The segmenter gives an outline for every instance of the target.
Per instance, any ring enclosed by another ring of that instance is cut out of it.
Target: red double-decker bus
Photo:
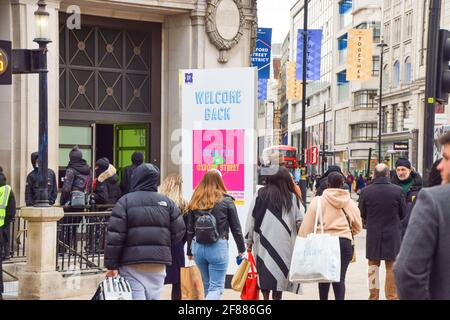
[[[269,163],[270,155],[274,153],[278,153],[282,154],[284,158],[283,158],[287,168],[290,169],[296,169],[297,167],[297,148],[291,146],[281,145],[276,145],[278,146],[274,146],[264,149],[263,154],[263,158],[265,163]]]

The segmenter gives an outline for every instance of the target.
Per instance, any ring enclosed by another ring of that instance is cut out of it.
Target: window
[[[381,38],[381,23],[372,21],[373,22],[364,22],[360,24],[355,28],[360,29],[373,29],[373,42],[375,43],[379,43]]]
[[[398,105],[396,104],[392,106],[392,132],[397,132],[398,130],[398,124],[397,126],[398,121],[397,116],[398,116],[397,107]]]
[[[352,8],[352,0],[344,0],[339,3],[340,24],[340,26],[341,30],[352,23],[352,16],[351,12]]]
[[[346,76],[346,70],[343,71],[337,74],[338,95],[338,103],[341,103],[348,100],[349,96],[349,81],[347,81]]]
[[[393,38],[393,44],[397,44],[400,43],[401,39],[401,18],[399,17],[394,20],[394,28],[393,33],[394,31]]]
[[[357,108],[376,108],[376,103],[375,98],[377,94],[378,93],[374,90],[362,90],[364,91],[359,91],[354,93],[354,107]]]
[[[380,68],[380,57],[378,56],[373,56],[373,67],[372,76],[377,77],[379,76]]]
[[[351,138],[353,142],[366,141],[375,141],[378,135],[378,131],[377,124],[375,123],[363,123],[361,124],[352,125],[351,127],[351,131],[352,135]]]
[[[406,13],[405,18],[405,40],[408,40],[412,38],[413,26],[413,11]]]
[[[389,22],[384,25],[384,37],[385,43],[390,44],[390,22]]]
[[[387,133],[387,106],[383,106],[385,107],[382,107],[382,120],[381,118],[382,126],[382,133]]]
[[[394,75],[393,82],[393,86],[396,88],[400,86],[400,64],[398,60],[394,63],[394,72],[393,77]]]
[[[389,87],[389,74],[388,65],[385,65],[383,69],[383,81],[382,86],[383,90],[387,90]]]
[[[409,119],[410,113],[410,107],[409,102],[404,102],[403,105],[403,118],[402,122],[403,126],[403,131],[407,131],[408,129],[409,128],[405,128],[405,119]]]
[[[339,38],[338,39],[339,60],[339,64],[345,64],[347,60],[347,53],[348,39],[348,35],[346,32],[346,34]]]
[[[411,62],[411,58],[409,57],[407,57],[405,61],[404,76],[404,83],[407,84],[411,84],[412,80],[412,74],[411,69],[412,67]]]

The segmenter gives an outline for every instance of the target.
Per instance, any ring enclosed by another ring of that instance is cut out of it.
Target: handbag
[[[201,274],[198,268],[192,260],[189,266],[180,268],[180,276],[182,296],[182,300],[205,300],[204,293],[204,289]]]
[[[354,235],[351,228],[351,225],[349,217],[344,209],[342,209],[346,217],[347,221],[349,225],[350,231],[352,235],[352,258],[351,263],[352,263],[356,262],[356,258],[355,243]]]
[[[249,272],[248,272],[244,287],[243,288],[240,296],[242,300],[259,300],[258,273],[257,275],[256,266],[252,252],[248,252],[248,263],[249,261],[251,271]]]
[[[115,277],[111,277],[107,278],[100,283],[98,287],[96,292],[92,298],[92,300],[132,300],[132,292],[131,287],[128,281],[124,278],[120,276]]]
[[[90,174],[86,180],[85,189],[84,191],[72,191],[71,193],[71,197],[70,206],[85,206],[89,203],[88,198],[89,198],[88,191],[88,186],[90,178]]]
[[[251,267],[249,262],[248,259],[243,259],[236,272],[233,276],[231,282],[231,287],[234,291],[241,292],[242,292],[243,289],[246,282],[247,278],[250,268]]]
[[[340,282],[340,273],[341,269],[339,237],[323,233],[323,217],[321,207],[321,197],[318,197],[317,207],[314,227],[314,231],[305,238],[297,236],[293,252],[290,269],[289,278],[290,282],[299,282],[303,283],[314,282]],[[317,233],[318,218],[320,219],[321,233]]]

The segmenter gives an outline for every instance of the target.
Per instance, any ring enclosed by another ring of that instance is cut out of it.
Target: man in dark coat
[[[324,190],[327,189],[328,185],[328,175],[332,172],[338,172],[345,178],[344,174],[342,172],[340,167],[335,165],[331,165],[333,166],[329,166],[328,170],[325,173],[320,179],[316,179],[316,196],[320,196],[322,195]],[[349,188],[347,187],[349,186],[345,185],[345,189]]]
[[[450,271],[449,267],[450,253],[448,246],[450,242],[450,217],[449,213],[450,175],[450,132],[447,132],[438,140],[443,147],[443,158],[437,167],[442,179],[442,185],[429,188],[422,189],[412,210],[409,225],[404,237],[401,249],[394,267],[394,273],[400,299],[417,300],[450,300]]]
[[[367,227],[366,246],[366,256],[369,266],[369,282],[370,300],[379,300],[379,268],[381,260],[385,260],[386,270],[386,274],[385,293],[388,300],[398,300],[393,273],[393,265],[400,248],[401,240],[401,220],[404,216],[405,212],[405,200],[401,188],[391,183],[389,177],[389,168],[384,164],[380,164],[375,167],[374,176],[375,178],[372,184],[361,190],[359,202],[359,207],[363,221]]]
[[[97,177],[94,183],[93,192],[93,198],[96,204],[115,204],[121,196],[121,191],[119,185],[119,180],[114,166],[110,164],[109,160],[105,157],[97,160],[95,169],[96,177]]]
[[[31,153],[31,162],[33,167],[33,171],[28,174],[26,184],[25,196],[26,206],[33,206],[37,199],[39,186],[38,183],[38,167],[39,165],[38,152]],[[49,168],[48,171],[48,200],[50,205],[53,205],[55,203],[57,196],[57,187],[56,176],[53,170]]]
[[[144,160],[144,156],[143,153],[139,152],[134,152],[131,158],[132,164],[124,168],[123,169],[122,177],[120,187],[122,192],[122,196],[130,192],[131,184],[131,178],[132,174],[137,167],[142,164]]]
[[[159,169],[151,164],[142,164],[136,168],[132,176],[130,193],[120,198],[113,210],[108,224],[107,243],[104,258],[104,264],[108,271],[106,277],[114,277],[119,273],[127,279],[130,283],[134,300],[151,300],[158,299],[163,288],[165,276],[165,265],[172,265],[171,245],[177,243],[183,239],[186,230],[184,221],[180,211],[175,203],[167,197],[157,192],[157,184],[159,177]]]
[[[401,187],[405,196],[406,204],[406,210],[404,219],[402,221],[402,239],[407,228],[413,204],[419,192],[423,188],[423,183],[422,178],[418,172],[411,170],[411,164],[408,159],[403,158],[399,158],[396,163],[396,175],[392,179],[392,183],[397,185]]]
[[[76,191],[89,192],[90,188],[91,169],[87,163],[83,158],[82,152],[77,148],[79,147],[75,147],[69,152],[69,157],[70,161],[67,167],[65,176],[60,200],[60,204],[63,205],[71,201],[71,192]]]
[[[2,171],[0,174],[0,190],[1,196],[0,198],[6,201],[5,216],[0,215],[0,300],[4,300],[2,295],[4,290],[3,281],[3,272],[2,268],[3,258],[3,247],[6,245],[4,244],[9,242],[9,237],[8,232],[10,224],[13,220],[16,212],[16,204],[14,194],[10,186],[6,185],[6,178]],[[9,197],[5,192],[9,191]],[[0,205],[4,205],[2,202]]]

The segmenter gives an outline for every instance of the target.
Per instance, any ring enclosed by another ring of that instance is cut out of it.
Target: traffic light
[[[6,41],[0,40],[0,85],[10,85],[12,82],[12,66],[11,59],[12,61],[11,50],[11,43],[10,41]]]
[[[437,69],[436,96],[436,100],[443,102],[448,102],[448,99],[450,91],[450,70],[449,66],[450,58],[450,31],[442,29],[439,32],[438,58],[437,63]]]

